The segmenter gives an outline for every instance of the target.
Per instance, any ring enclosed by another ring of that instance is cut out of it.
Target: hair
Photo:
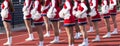
[[[73,7],[74,4],[74,0],[70,0],[70,2],[72,5]]]
[[[98,0],[98,4],[101,5],[102,1],[103,0]]]
[[[91,10],[90,5],[88,0],[83,0],[86,1],[86,5],[88,9],[87,12],[90,12]]]
[[[13,4],[11,0],[8,0],[9,10],[12,12],[16,11],[14,9],[14,8]]]
[[[45,0],[40,0],[41,5],[45,5]]]

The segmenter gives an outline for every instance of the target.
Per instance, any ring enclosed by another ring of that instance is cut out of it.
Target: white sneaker
[[[50,37],[50,32],[48,32],[43,36],[46,37]]]
[[[53,44],[54,43],[59,43],[59,38],[60,37],[56,36],[53,41],[49,42]]]
[[[6,45],[11,46],[12,42],[12,37],[7,38],[8,41],[2,45]]]
[[[30,38],[25,39],[25,41],[31,41],[35,39],[32,37],[28,37]]]
[[[59,40],[54,39],[54,40],[50,42],[51,44],[55,43],[59,43]]]
[[[95,39],[91,40],[94,42],[96,42],[100,41],[100,38],[98,34]]]
[[[111,36],[110,32],[107,33],[107,34],[102,37],[104,38],[110,38]]]
[[[94,32],[93,27],[89,27],[91,28],[86,32]]]
[[[81,33],[79,32],[75,34],[74,39],[79,39],[81,35]]]
[[[79,39],[78,34],[79,33],[75,33],[74,39]]]
[[[61,33],[61,29],[59,29],[59,33]]]
[[[88,42],[82,42],[84,43],[77,45],[80,46],[88,46],[89,45]]]
[[[114,34],[112,35],[117,34],[118,34],[118,29],[117,28],[115,29],[114,30],[111,34]]]
[[[88,38],[87,38],[85,39],[84,39],[83,43],[78,45],[79,46],[88,46],[89,45],[88,40]]]
[[[7,46],[5,45],[11,46],[12,43],[7,42],[3,44],[3,45]]]
[[[38,46],[44,46],[43,43],[43,41],[40,41]]]

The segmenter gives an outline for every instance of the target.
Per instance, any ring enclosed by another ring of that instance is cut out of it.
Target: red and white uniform
[[[59,14],[58,14],[60,10],[59,3],[58,1],[60,0],[51,0],[52,5],[51,6],[47,14],[47,17],[51,19],[52,20],[59,20]]]
[[[34,19],[34,24],[39,23],[43,23],[44,21],[43,22],[43,17],[41,15],[41,5],[40,0],[35,0],[34,4],[33,5],[33,9],[31,11],[33,21]]]
[[[73,22],[75,22],[75,18],[72,13],[72,9],[73,7],[71,3],[70,4],[70,0],[66,0],[62,10],[61,10],[59,14],[62,19],[63,17],[64,19],[64,26],[72,26],[76,23]],[[60,14],[61,12],[62,14],[61,16]]]
[[[117,9],[117,1],[115,0],[110,0],[110,5],[109,3],[110,9],[109,13],[110,11],[110,14],[116,15]]]
[[[24,13],[23,19],[31,19],[31,14],[30,14],[32,2],[32,0],[25,0],[23,8],[23,15]]]
[[[101,8],[103,16],[105,17],[103,18],[110,18],[109,11],[108,1],[106,0],[102,0],[102,5],[101,3],[102,8]]]
[[[78,16],[78,23],[81,25],[83,25],[87,23],[87,18],[86,20],[87,16],[87,9],[88,11],[86,4],[85,6],[85,2],[80,2],[82,3],[79,3],[78,7],[77,11],[78,9],[76,16],[77,18]]]
[[[41,9],[43,16],[47,16],[46,15],[49,9],[50,5],[50,0],[45,0],[46,5],[45,3],[44,7],[43,5]]]
[[[11,21],[12,17],[9,12],[9,4],[8,0],[4,0],[4,1],[1,5],[1,16],[3,21]]]
[[[78,0],[74,0],[73,12],[71,13],[74,15],[76,15],[77,9],[79,3]]]
[[[92,21],[100,21],[101,19],[99,18],[101,18],[99,13],[98,10],[98,0],[90,0],[90,6],[92,14],[89,15],[92,17]]]

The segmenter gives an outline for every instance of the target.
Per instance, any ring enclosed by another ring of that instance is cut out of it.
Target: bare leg
[[[77,20],[75,23],[75,28],[74,26],[76,33],[74,37],[75,39],[79,39],[81,34],[80,31],[80,30]]]
[[[25,19],[24,21],[28,32],[29,36],[26,40],[25,38],[26,41],[30,41],[34,39],[33,33],[31,25],[31,20],[27,20]]]
[[[65,27],[66,33],[67,31],[68,41],[69,45],[73,45],[74,43],[73,31],[73,27]]]
[[[58,21],[54,21],[56,22],[52,22],[52,27],[55,35],[54,40],[49,43],[58,43],[59,41],[59,34],[58,25]]]
[[[108,31],[106,35],[103,36],[103,38],[107,38],[111,37],[110,31],[110,27],[109,18],[105,18],[105,23]]]
[[[46,35],[45,33],[44,37],[50,37],[50,27],[49,20],[47,16],[43,16],[43,18],[45,23],[46,31]]]
[[[116,16],[115,15],[111,15],[112,20],[114,24],[114,31],[110,34],[118,34],[117,24],[116,20]]]
[[[96,38],[92,41],[100,41],[99,32],[98,26],[98,22],[93,22],[96,32]]]
[[[80,28],[83,35],[83,43],[78,45],[79,46],[88,46],[88,37],[85,25],[81,25]]]
[[[12,43],[12,38],[11,29],[10,25],[11,26],[9,22],[3,21],[3,24],[6,31],[7,37],[7,42],[3,44],[6,45],[11,45]]]
[[[92,25],[91,18],[89,17],[87,17],[89,25],[90,25],[90,28],[88,32],[94,32],[93,27],[93,23]]]
[[[34,27],[36,28],[39,38],[39,46],[43,46],[44,41],[43,43],[44,40],[42,27],[41,25],[38,25]]]

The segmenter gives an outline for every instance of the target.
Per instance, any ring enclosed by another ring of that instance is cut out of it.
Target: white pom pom
[[[91,16],[95,16],[97,14],[95,10],[95,8],[92,10],[91,11],[89,14]]]
[[[35,20],[39,20],[41,18],[41,14],[37,11],[35,15],[32,15],[32,19]]]
[[[1,17],[3,18],[7,18],[8,16],[8,9],[2,9],[1,12]]]
[[[59,13],[60,18],[64,18],[64,12],[63,14],[64,10],[63,8]]]

